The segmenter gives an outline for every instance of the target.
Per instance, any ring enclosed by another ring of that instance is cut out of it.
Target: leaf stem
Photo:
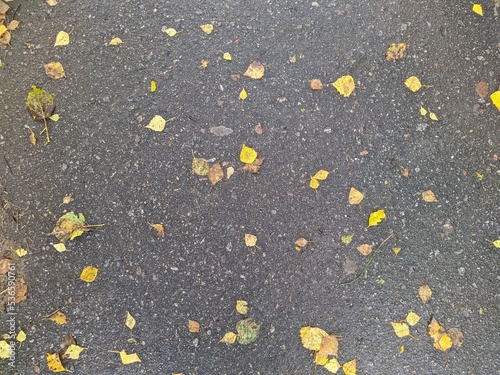
[[[385,238],[373,253],[361,272],[353,279],[345,282],[340,283],[340,285],[348,285],[353,283],[357,281],[366,271],[375,257],[382,245],[391,238],[394,234],[393,233],[386,238]]]

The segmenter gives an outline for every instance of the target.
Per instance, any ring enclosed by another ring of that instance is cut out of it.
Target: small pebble
[[[460,276],[464,276],[465,272],[465,268],[464,267],[460,267],[459,269],[458,267],[458,273]]]

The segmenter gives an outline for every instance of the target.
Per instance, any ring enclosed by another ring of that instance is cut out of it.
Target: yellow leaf
[[[420,113],[422,116],[426,116],[427,114],[427,110],[423,107],[421,105],[420,109]]]
[[[20,257],[22,257],[26,255],[27,255],[28,251],[23,248],[20,248],[15,250],[16,254]]]
[[[420,320],[420,316],[413,312],[411,312],[407,315],[406,319],[407,323],[411,326],[415,326],[418,322]]]
[[[320,350],[323,337],[329,336],[327,332],[318,327],[311,327],[307,326],[301,328],[300,333],[302,344],[305,348],[311,350],[316,351]]]
[[[324,366],[325,369],[332,373],[337,373],[341,366],[337,359],[335,358],[333,358],[329,360],[328,361]]]
[[[76,229],[70,234],[69,239],[70,240],[72,240],[77,237],[81,236],[84,232],[84,230],[79,228],[77,229]]]
[[[98,271],[99,270],[95,267],[91,266],[86,266],[82,271],[80,277],[81,280],[89,283],[94,281],[97,275]]]
[[[60,115],[58,114],[54,114],[50,116],[49,119],[55,122],[59,121],[60,117]]]
[[[22,330],[20,330],[17,335],[16,338],[17,341],[20,342],[24,342],[26,339],[26,333]]]
[[[243,300],[237,300],[236,303],[236,311],[241,314],[243,315],[247,315],[248,313],[248,305],[247,301]]]
[[[155,92],[157,88],[156,82],[153,79],[150,83],[150,90],[151,92]]]
[[[223,55],[223,58],[228,61],[232,61],[232,57],[230,53],[229,52],[225,52]]]
[[[136,353],[132,353],[128,354],[124,351],[126,350],[123,350],[119,352],[122,363],[126,365],[129,364],[136,362],[141,362],[140,358],[139,357]]]
[[[347,245],[348,244],[352,241],[353,237],[353,235],[344,235],[342,236],[341,237],[341,241],[345,244]]]
[[[453,343],[450,337],[445,333],[444,332],[438,340],[434,342],[434,347],[439,350],[444,351],[446,351],[452,347]]]
[[[496,248],[500,248],[500,239],[492,241],[487,240],[487,241],[492,243]]]
[[[343,364],[342,367],[343,370],[345,375],[356,375],[356,359],[355,359]]]
[[[422,192],[422,199],[426,202],[437,202],[437,199],[435,195],[431,190],[427,190],[427,191]]]
[[[0,36],[1,36],[5,33],[6,33],[8,29],[5,25],[1,24],[0,25]]]
[[[66,371],[66,370],[62,364],[59,353],[46,353],[47,364],[50,371],[53,372],[62,372]]]
[[[113,46],[119,45],[124,43],[123,42],[120,38],[119,38],[113,38],[109,43],[108,45]]]
[[[192,320],[188,320],[188,328],[189,332],[194,333],[199,333],[200,331],[200,326],[199,322]]]
[[[204,32],[207,34],[211,34],[212,33],[214,28],[212,24],[202,24],[204,25],[200,25],[200,27],[203,31]]]
[[[209,63],[209,61],[204,59],[202,59],[201,62],[201,66],[202,66],[204,70],[208,67]]]
[[[313,189],[316,190],[320,185],[318,180],[313,177],[311,177],[309,186]]]
[[[355,89],[355,85],[353,77],[349,75],[345,75],[347,76],[343,76],[338,79],[333,83],[332,82],[333,87],[335,87],[339,93],[345,97],[349,97],[354,90]]]
[[[11,355],[11,348],[10,344],[6,341],[5,340],[1,340],[0,343],[0,359],[6,359],[10,357]]]
[[[405,348],[403,344],[400,348],[400,350],[399,351],[401,355],[405,350]]]
[[[357,249],[361,254],[365,255],[365,256],[370,254],[372,251],[372,245],[364,244],[359,246],[358,245]]]
[[[326,180],[329,174],[329,172],[325,170],[321,170],[319,171],[312,177],[318,180]]]
[[[395,61],[403,57],[407,44],[405,43],[394,43],[392,44],[391,44],[386,53],[386,59],[390,61]]]
[[[320,79],[313,79],[309,80],[309,81],[311,89],[315,90],[319,90],[323,89],[323,85]]]
[[[438,322],[435,318],[432,318],[431,321],[428,326],[428,332],[429,336],[433,338],[435,342],[439,340],[444,333],[445,331],[444,329]]]
[[[482,180],[484,177],[481,173],[477,172],[476,171],[476,175],[479,180]]]
[[[166,124],[166,120],[161,116],[159,115],[155,115],[148,125],[145,127],[151,129],[157,132],[162,132],[164,129]]]
[[[58,244],[53,244],[53,247],[59,252],[63,252],[67,250],[65,244],[63,243],[56,243]]]
[[[497,108],[500,112],[500,90],[493,92],[490,96],[490,98],[492,102]]]
[[[150,226],[154,228],[156,232],[156,234],[160,237],[164,237],[165,235],[165,230],[163,225],[161,224],[151,224],[150,222]]]
[[[88,350],[88,348],[81,347],[75,344],[71,344],[66,350],[63,355],[64,358],[67,358],[75,360],[78,359],[80,355],[83,350]]]
[[[240,161],[243,163],[247,164],[251,164],[256,160],[258,153],[253,149],[243,144],[240,154]]]
[[[58,1],[56,0],[46,0],[46,3],[50,6],[56,6],[58,3]]]
[[[72,195],[70,195],[72,194],[68,195],[64,197],[63,196],[62,204],[68,204],[72,201],[73,201]]]
[[[382,220],[386,218],[385,211],[383,210],[377,210],[379,211],[375,211],[370,214],[368,224],[369,227],[378,225]]]
[[[422,85],[419,79],[415,76],[411,76],[405,81],[405,85],[413,92],[417,92],[422,86]]]
[[[64,70],[64,69],[61,63],[53,61],[44,65],[44,67],[46,74],[50,76],[53,79],[59,79],[65,77],[66,77]]]
[[[249,66],[246,71],[243,75],[253,79],[260,79],[264,76],[265,70],[264,66],[258,61],[253,61]]]
[[[322,339],[320,348],[315,354],[315,358],[314,360],[316,364],[321,365],[325,365],[328,360],[328,356],[332,356],[338,357],[338,340],[336,336],[333,335],[323,336]]]
[[[203,158],[199,158],[193,157],[192,164],[192,172],[197,175],[202,176],[207,176],[209,172],[209,166],[207,160]]]
[[[133,317],[127,310],[126,315],[125,325],[131,330],[133,329],[136,323],[136,321],[134,317]]]
[[[239,97],[241,100],[245,100],[247,97],[248,96],[246,90],[243,88],[240,92]]]
[[[165,29],[165,32],[168,36],[173,37],[177,34],[177,31],[173,28],[169,28]]]
[[[406,323],[392,322],[391,323],[393,328],[397,336],[401,338],[409,335],[410,334],[408,325]]]
[[[430,287],[426,284],[424,285],[423,285],[419,288],[418,293],[421,299],[424,304],[430,299],[432,295],[432,291]]]
[[[226,332],[224,336],[219,342],[225,343],[228,344],[234,344],[235,340],[236,341],[237,336],[238,335],[232,332]]]
[[[393,251],[396,257],[398,255],[401,250],[401,248],[395,247],[394,246]]]
[[[364,195],[354,187],[351,187],[349,194],[348,200],[350,205],[360,204],[364,197]]]
[[[56,39],[54,46],[64,46],[69,44],[70,38],[69,40],[69,35],[68,33],[64,31],[61,31],[57,34]]]
[[[483,5],[474,3],[472,7],[472,11],[477,14],[481,16],[483,16],[483,11],[482,6]]]
[[[251,247],[257,246],[256,245],[257,241],[257,237],[255,235],[251,234],[245,233],[245,242],[246,246]]]
[[[429,118],[434,121],[438,121],[438,119],[437,115],[433,112],[429,112]]]

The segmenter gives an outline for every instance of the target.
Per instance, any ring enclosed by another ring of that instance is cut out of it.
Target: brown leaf
[[[27,289],[27,285],[24,280],[24,278],[20,278],[16,283],[15,290],[14,302],[17,303],[24,301],[28,298],[26,298]]]
[[[255,125],[255,128],[254,129],[255,133],[260,135],[263,134],[263,128],[261,124],[262,123],[258,123],[259,124]]]
[[[309,80],[309,81],[311,89],[315,90],[319,90],[323,89],[323,85],[321,81],[322,80],[316,79],[313,79]]]
[[[12,263],[12,260],[7,258],[3,258],[5,259],[0,260],[0,275],[5,275],[8,273],[10,264]]]
[[[199,322],[191,320],[188,320],[188,328],[189,332],[194,333],[199,333],[200,331],[200,326]]]
[[[19,25],[19,21],[15,20],[13,20],[8,24],[7,29],[10,31],[12,31],[16,29]]]
[[[458,328],[452,328],[447,331],[448,336],[451,338],[453,345],[460,347],[463,344],[464,338],[462,331]]]
[[[364,244],[359,246],[358,245],[357,249],[361,254],[365,255],[365,256],[370,254],[372,251],[372,245]]]
[[[419,288],[418,293],[421,299],[424,304],[430,299],[432,295],[432,291],[430,287],[426,284],[424,285],[423,285]]]
[[[261,166],[265,158],[263,157],[261,158],[256,158],[254,162],[251,164],[246,164],[238,169],[238,170],[242,170],[251,173],[258,173]]]
[[[300,238],[296,240],[295,243],[297,246],[301,247],[301,248],[306,246],[309,241],[304,238]]]
[[[52,61],[52,62],[45,64],[44,67],[46,74],[50,76],[53,79],[59,79],[65,77],[66,77],[63,66],[58,62]]]
[[[29,140],[32,145],[36,145],[37,141],[37,139],[35,134],[30,128],[30,131]]]
[[[263,65],[258,61],[253,61],[250,65],[247,70],[243,75],[249,77],[253,79],[261,79],[264,75],[265,69]]]
[[[236,81],[234,82],[239,82],[240,78],[240,74],[231,74],[230,76],[231,80]]]
[[[208,177],[208,178],[212,184],[213,185],[214,185],[222,179],[223,179],[224,175],[223,169],[219,163],[215,163],[209,168]]]
[[[484,99],[488,94],[488,86],[486,82],[482,81],[481,81],[476,84],[475,89],[476,93],[482,98]]]
[[[76,345],[76,341],[74,337],[70,334],[66,334],[63,338],[60,345],[61,349],[61,353],[62,351],[63,353],[67,350],[69,346],[74,345]]]

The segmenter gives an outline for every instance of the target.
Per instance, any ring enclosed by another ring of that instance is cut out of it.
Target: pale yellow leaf
[[[472,11],[477,14],[481,16],[483,16],[483,12],[482,5],[480,4],[474,3],[472,6]]]
[[[432,295],[432,291],[428,284],[424,284],[426,285],[423,285],[419,288],[418,293],[421,299],[424,304],[428,302]]]
[[[500,112],[500,90],[493,92],[490,96],[490,98],[492,102],[497,108]]]
[[[395,247],[394,246],[393,251],[396,257],[398,255],[401,250],[401,248],[397,247]]]
[[[68,324],[67,323],[67,319],[65,315],[60,311],[56,311],[48,317],[48,319],[54,322],[58,325]]]
[[[192,172],[197,175],[202,176],[207,176],[209,172],[209,165],[207,160],[203,158],[199,158],[193,157],[192,164]]]
[[[248,164],[252,164],[256,159],[258,155],[257,151],[243,144],[240,154],[240,161],[243,163]]]
[[[420,109],[420,113],[422,116],[426,116],[427,114],[427,110],[423,107],[421,105]]]
[[[24,257],[29,252],[23,248],[19,248],[15,250],[15,253],[20,257]]]
[[[428,332],[429,336],[433,338],[435,342],[438,341],[445,332],[444,328],[439,324],[437,320],[433,317],[428,325]]]
[[[166,124],[166,120],[161,116],[159,115],[155,115],[148,125],[146,126],[145,127],[153,130],[157,132],[162,132],[164,129]]]
[[[365,255],[365,256],[370,254],[372,251],[372,245],[364,244],[363,244],[359,246],[358,245],[357,249],[361,254]]]
[[[236,311],[241,314],[243,315],[247,315],[248,313],[248,305],[247,301],[243,300],[237,300],[236,303]]]
[[[131,330],[133,329],[136,323],[136,321],[134,317],[133,317],[127,310],[126,315],[125,325]]]
[[[399,353],[402,354],[405,350],[405,348],[403,344],[400,348]]]
[[[72,201],[73,201],[72,195],[70,194],[71,195],[64,196],[62,202],[62,204],[68,204]]]
[[[49,118],[51,120],[55,122],[59,121],[60,117],[60,115],[56,113],[56,114],[51,115]]]
[[[235,170],[234,171],[234,167],[228,167],[226,171],[226,178],[229,179],[233,175]]]
[[[64,358],[68,358],[74,360],[79,359],[81,352],[85,350],[88,350],[88,348],[81,347],[75,344],[71,344],[66,350],[63,355]]]
[[[364,195],[354,187],[351,187],[348,198],[349,204],[353,205],[360,204],[364,197]]]
[[[239,99],[244,100],[246,99],[248,95],[247,94],[246,90],[244,88],[240,91],[239,98]]]
[[[211,34],[212,33],[214,28],[212,24],[202,24],[204,25],[200,25],[200,27],[203,31],[203,32],[207,34]]]
[[[10,357],[11,355],[11,348],[10,344],[6,341],[5,340],[1,340],[0,343],[0,359],[6,359]]]
[[[345,97],[349,97],[354,90],[355,89],[355,85],[353,77],[349,75],[345,75],[347,76],[343,76],[338,79],[333,83],[332,82],[333,87],[335,87],[339,93]]]
[[[69,35],[68,33],[64,31],[61,31],[57,34],[56,39],[54,46],[65,46],[69,44],[70,40]]]
[[[357,362],[356,364],[356,359],[355,359],[343,364],[342,367],[343,370],[345,375],[356,375],[356,368]]]
[[[188,320],[188,331],[192,333],[199,333],[200,331],[200,326],[199,322],[192,320]]]
[[[169,28],[165,29],[165,32],[168,36],[173,37],[177,34],[177,31],[173,28]]]
[[[420,316],[417,314],[413,312],[409,312],[406,318],[407,323],[411,326],[415,326],[419,321],[420,320]]]
[[[438,121],[438,119],[437,115],[433,112],[429,112],[429,118],[434,121]]]
[[[352,243],[353,235],[351,234],[349,235],[345,235],[341,236],[341,240],[344,244],[348,245],[351,241]]]
[[[126,365],[129,364],[137,362],[141,362],[140,358],[139,357],[136,353],[132,353],[128,354],[124,351],[126,350],[122,350],[121,352],[120,350],[120,356],[122,363]]]
[[[329,171],[323,170],[321,170],[319,171],[312,177],[318,180],[326,180],[329,174]]]
[[[223,55],[223,58],[228,61],[232,61],[232,57],[230,53],[229,52],[225,52]]]
[[[81,280],[89,283],[94,281],[97,276],[98,272],[98,268],[91,266],[86,266],[82,271],[80,277]]]
[[[108,45],[113,46],[119,45],[124,43],[123,42],[120,38],[119,38],[113,38],[109,43]]]
[[[227,332],[219,342],[225,343],[228,344],[234,344],[235,340],[236,341],[237,336],[238,335],[232,332]]]
[[[369,227],[378,225],[382,220],[386,218],[385,211],[383,210],[377,210],[379,211],[375,211],[370,214],[368,224]]]
[[[58,1],[56,0],[46,0],[46,3],[50,6],[56,6],[58,3]]]
[[[53,244],[53,246],[58,252],[62,252],[67,250],[65,244],[63,243],[56,243],[58,244]]]
[[[256,245],[257,241],[257,237],[255,235],[251,234],[245,233],[245,242],[246,246],[251,247],[257,246]]]
[[[435,195],[431,190],[427,190],[427,191],[422,192],[422,199],[426,202],[437,202],[437,199]]]
[[[16,336],[16,340],[19,342],[24,342],[26,339],[26,333],[22,330],[20,330]]]
[[[417,92],[422,86],[422,85],[419,79],[415,76],[410,76],[405,82],[406,87],[407,87],[413,92]]]
[[[331,358],[333,359],[329,359],[327,363],[324,366],[325,369],[332,373],[337,373],[341,366],[337,359],[335,358]]]
[[[391,322],[391,323],[396,335],[401,338],[406,336],[410,335],[409,328],[407,324],[405,323],[395,322]]]
[[[62,64],[58,62],[52,61],[52,62],[45,64],[44,67],[46,74],[50,76],[50,77],[54,79],[58,79],[62,78],[66,76]]]
[[[487,240],[487,241],[492,243],[496,248],[500,248],[500,239],[498,239],[493,241]]]

